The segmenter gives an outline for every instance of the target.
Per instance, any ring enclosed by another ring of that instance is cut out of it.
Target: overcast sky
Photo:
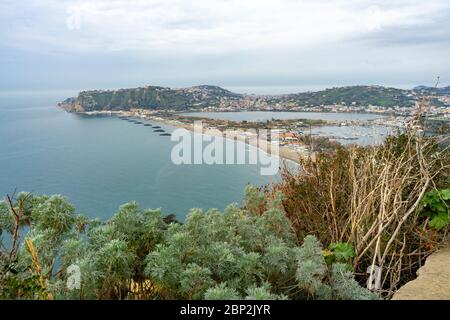
[[[353,84],[381,84],[401,87],[432,83],[437,76],[441,76],[443,84],[450,84],[450,0],[398,0],[394,1],[344,0],[124,0],[0,0],[0,90],[42,90],[134,87],[148,84],[180,87],[201,84],[216,84],[239,91],[253,91],[257,93],[268,93]]]

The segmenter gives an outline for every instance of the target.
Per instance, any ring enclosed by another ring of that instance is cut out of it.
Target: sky
[[[442,85],[450,85],[450,0],[399,0],[393,1],[377,0],[112,0],[0,0],[0,91],[88,89],[104,89],[155,85],[182,87],[203,84],[219,85],[237,92],[258,93],[280,93],[313,90],[333,86],[373,84],[408,88],[421,84],[432,85],[440,75]]]

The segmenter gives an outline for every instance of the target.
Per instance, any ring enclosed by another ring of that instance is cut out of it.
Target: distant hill
[[[444,87],[438,87],[438,88],[427,86],[421,85],[413,88],[413,91],[417,92],[421,92],[432,93],[439,95],[449,95],[450,93],[450,86]]]
[[[413,88],[414,91],[419,91],[424,90],[431,89],[433,88],[428,86],[422,85],[420,85]]]
[[[183,109],[194,107],[215,106],[224,98],[231,99],[238,99],[242,97],[240,94],[233,93],[217,86],[203,85],[187,88],[182,88],[178,89],[155,86],[151,86],[129,89],[84,91],[79,93],[78,97],[74,98],[70,98],[60,103],[59,106],[69,111],[79,112],[109,110],[129,110],[133,108],[152,109],[163,109],[167,108],[184,110]]]
[[[377,86],[358,86],[336,87],[320,91],[272,96],[243,95],[231,92],[218,86],[201,85],[188,88],[171,88],[156,86],[148,86],[137,88],[113,90],[96,90],[79,92],[78,97],[67,99],[58,105],[70,112],[78,112],[108,110],[129,110],[133,108],[160,110],[165,109],[183,110],[195,108],[226,106],[237,108],[246,106],[259,105],[271,106],[275,104],[282,105],[287,110],[294,107],[300,107],[342,104],[363,107],[371,105],[388,108],[396,106],[403,107],[414,107],[421,94],[450,95],[450,87],[436,89],[424,86],[418,86],[411,90],[407,90]],[[435,105],[444,105],[444,102],[434,99]]]
[[[414,91],[392,88],[388,88],[380,86],[348,86],[346,87],[337,87],[315,92],[309,92],[296,94],[292,94],[284,96],[284,100],[296,101],[300,106],[313,105],[327,105],[344,103],[348,105],[354,104],[362,106],[374,105],[384,107],[391,107],[395,106],[406,107],[414,106],[416,97]]]

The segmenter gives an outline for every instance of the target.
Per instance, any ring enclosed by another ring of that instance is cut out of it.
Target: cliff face
[[[188,88],[175,89],[171,88],[150,86],[140,88],[111,90],[97,90],[80,92],[77,98],[70,98],[58,104],[60,107],[70,112],[82,112],[106,110],[129,110],[133,108],[150,109],[177,109],[182,110],[188,108],[197,107],[214,106],[218,105],[221,99],[240,99],[241,95],[233,93],[227,90],[214,86],[199,86]]]

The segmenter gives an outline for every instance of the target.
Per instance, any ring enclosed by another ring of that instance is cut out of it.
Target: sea
[[[130,201],[137,201],[142,208],[160,208],[165,215],[175,214],[181,222],[192,208],[215,208],[222,210],[232,203],[242,204],[244,190],[247,185],[263,186],[278,180],[277,176],[262,176],[259,165],[197,165],[176,165],[171,160],[171,150],[178,142],[172,142],[170,137],[162,136],[150,127],[134,124],[115,117],[94,117],[68,113],[56,107],[57,103],[77,93],[70,91],[53,92],[0,92],[0,198],[22,191],[48,195],[61,194],[76,206],[78,213],[106,220],[116,213],[121,205]],[[169,133],[176,128],[162,124],[153,123]]]
[[[172,162],[171,153],[176,143],[167,136],[162,136],[151,127],[122,120],[114,116],[87,116],[68,113],[55,106],[67,97],[76,95],[77,91],[40,92],[0,92],[0,198],[22,191],[48,195],[57,194],[63,195],[77,208],[77,212],[93,218],[97,217],[106,220],[116,213],[121,205],[130,201],[137,201],[142,208],[160,208],[165,215],[175,214],[179,220],[183,221],[191,208],[215,208],[222,210],[232,203],[242,204],[244,190],[247,185],[263,186],[280,180],[279,175],[269,176],[262,175],[260,164],[229,165],[187,164],[178,165]],[[349,120],[373,118],[373,115],[316,113],[312,114],[282,112],[274,116],[284,119],[288,117]],[[240,112],[221,114],[205,114],[212,117],[220,116],[232,119],[254,121],[274,118],[272,112]],[[152,126],[159,126],[169,134],[177,128],[152,121]],[[247,146],[247,153],[256,152],[255,148]]]

